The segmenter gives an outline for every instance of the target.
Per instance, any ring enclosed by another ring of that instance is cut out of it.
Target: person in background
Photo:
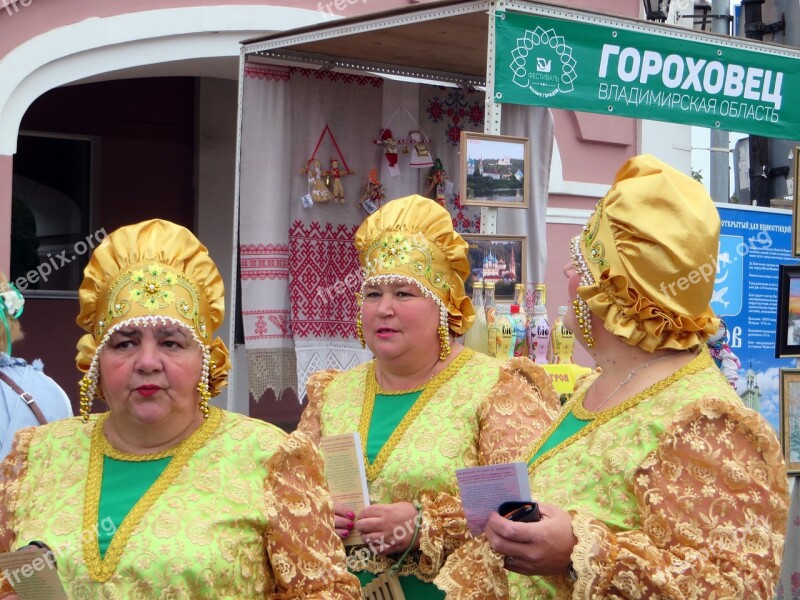
[[[707,343],[711,356],[715,363],[721,370],[726,379],[735,391],[739,378],[739,371],[742,367],[738,358],[734,353],[728,343],[728,330],[724,321],[720,318],[718,330],[708,338]]]
[[[121,228],[104,239],[90,258],[79,293],[80,313],[76,321],[87,332],[78,343],[77,367],[85,373],[81,383],[81,417],[19,431],[0,473],[0,551],[16,550],[34,541],[53,549],[60,577],[69,598],[256,598],[353,600],[360,598],[358,582],[345,568],[343,547],[333,528],[333,506],[325,487],[321,456],[305,434],[288,435],[272,425],[213,407],[208,401],[224,387],[230,366],[227,348],[213,333],[224,317],[223,280],[205,248],[189,230],[164,220],[152,220]],[[91,404],[101,398],[109,411],[90,415]],[[5,573],[1,573],[0,594],[13,594]]]
[[[24,360],[12,355],[13,344],[23,339],[24,335],[18,319],[23,314],[25,299],[13,284],[9,283],[5,275],[0,271],[0,369],[0,450],[0,463],[9,452],[15,432],[20,429],[41,424],[42,420],[49,422],[73,416],[69,399],[63,389],[54,381],[43,373],[43,363],[38,359],[29,364]]]
[[[649,154],[627,160],[579,236],[571,241],[572,261],[563,269],[575,311],[564,321],[601,368],[584,379],[551,428],[521,455],[528,463],[533,498],[539,501],[541,521],[533,523],[510,522],[493,513],[483,535],[454,555],[436,581],[448,590],[448,598],[474,598],[475,582],[494,581],[493,598],[740,599],[771,598],[779,575],[787,520],[788,496],[785,466],[775,433],[759,414],[745,407],[712,359],[704,342],[720,324],[709,307],[714,283],[712,263],[717,255],[720,221],[713,203],[702,185]],[[510,571],[507,589],[503,569]]]
[[[307,383],[308,401],[298,428],[319,441],[322,437],[358,431],[363,447],[371,506],[356,515],[336,505],[336,530],[343,539],[356,529],[368,546],[351,546],[347,564],[357,571],[362,584],[387,571],[397,573],[406,598],[417,600],[444,597],[431,582],[448,555],[469,536],[459,497],[455,469],[511,461],[521,448],[533,442],[550,423],[560,407],[549,377],[542,368],[524,357],[503,362],[466,348],[454,340],[474,322],[474,310],[463,284],[469,274],[468,245],[455,230],[449,212],[427,197],[411,196],[390,201],[363,221],[354,237],[365,279],[361,288],[356,326],[359,339],[373,352],[375,359],[344,372],[329,370],[313,374]]]

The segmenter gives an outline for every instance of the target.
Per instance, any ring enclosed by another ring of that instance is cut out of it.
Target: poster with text
[[[738,378],[735,383],[737,392],[745,404],[758,411],[779,433],[779,368],[796,367],[796,359],[776,359],[775,355],[779,270],[780,264],[797,264],[798,260],[791,255],[791,211],[755,207],[717,204],[721,220],[720,248],[716,261],[716,275],[711,307],[725,322],[728,330],[728,342],[732,351],[739,360]]]

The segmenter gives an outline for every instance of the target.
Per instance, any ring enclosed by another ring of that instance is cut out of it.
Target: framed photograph
[[[463,204],[494,207],[525,208],[529,206],[529,195],[526,183],[530,168],[530,143],[528,138],[484,134],[472,132],[462,131],[460,141],[461,168],[460,173],[460,187]]]
[[[780,438],[787,469],[787,475],[800,475],[800,369],[780,369]]]
[[[473,281],[495,281],[495,297],[497,301],[504,302],[513,301],[515,284],[524,283],[523,276],[525,269],[527,237],[523,236],[509,236],[474,234],[461,234],[469,245],[469,257],[471,269],[471,274],[466,282],[467,294],[471,296]]]
[[[796,357],[800,356],[800,265],[780,265],[779,276],[778,305],[776,340],[776,358]]]
[[[794,151],[793,203],[792,218],[792,256],[800,256],[800,229],[798,222],[800,218],[800,190],[798,189],[800,186],[800,146],[795,146]]]

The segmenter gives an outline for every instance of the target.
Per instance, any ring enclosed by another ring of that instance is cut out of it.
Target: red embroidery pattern
[[[252,63],[245,64],[244,72],[245,78],[283,82],[288,82],[290,78],[290,74],[288,70],[281,67],[269,65],[256,65]]]
[[[383,79],[379,78],[349,73],[343,73],[321,69],[315,70],[296,67],[289,67],[290,76],[299,76],[307,78],[312,78],[320,80],[327,80],[333,82],[339,82],[364,86],[371,86],[377,88],[383,87]]]
[[[278,279],[287,280],[289,276],[289,246],[285,245],[242,244],[240,248],[240,271],[242,280],[253,280]]]
[[[444,99],[435,96],[429,100],[426,110],[428,118],[432,123],[438,123],[446,118],[450,119],[450,123],[445,128],[445,138],[452,146],[457,146],[460,141],[460,134],[464,127],[461,120],[466,119],[475,129],[484,123],[484,106],[481,100],[471,98],[478,93],[472,90],[465,92],[460,89],[449,89]]]
[[[265,309],[263,310],[246,310],[242,311],[246,340],[281,339],[292,339],[290,314],[288,310],[275,310]]]
[[[356,307],[355,293],[359,291],[362,279],[357,254],[352,242],[356,226],[313,223],[305,224],[298,220],[290,227],[290,298],[292,313],[292,332],[295,338],[316,337],[354,339]]]
[[[461,204],[460,195],[456,195],[449,201],[447,207],[452,217],[455,230],[460,233],[480,233],[480,211],[474,207],[470,206],[465,206]]]

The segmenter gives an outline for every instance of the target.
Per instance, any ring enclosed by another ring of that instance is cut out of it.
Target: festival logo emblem
[[[527,30],[524,36],[517,39],[517,46],[511,53],[513,60],[509,66],[513,73],[513,83],[521,87],[528,89],[534,94],[543,98],[548,98],[560,93],[568,93],[574,90],[573,82],[577,77],[575,69],[576,62],[572,55],[572,48],[566,44],[564,37],[557,35],[554,29],[545,30],[538,25],[533,31]]]

